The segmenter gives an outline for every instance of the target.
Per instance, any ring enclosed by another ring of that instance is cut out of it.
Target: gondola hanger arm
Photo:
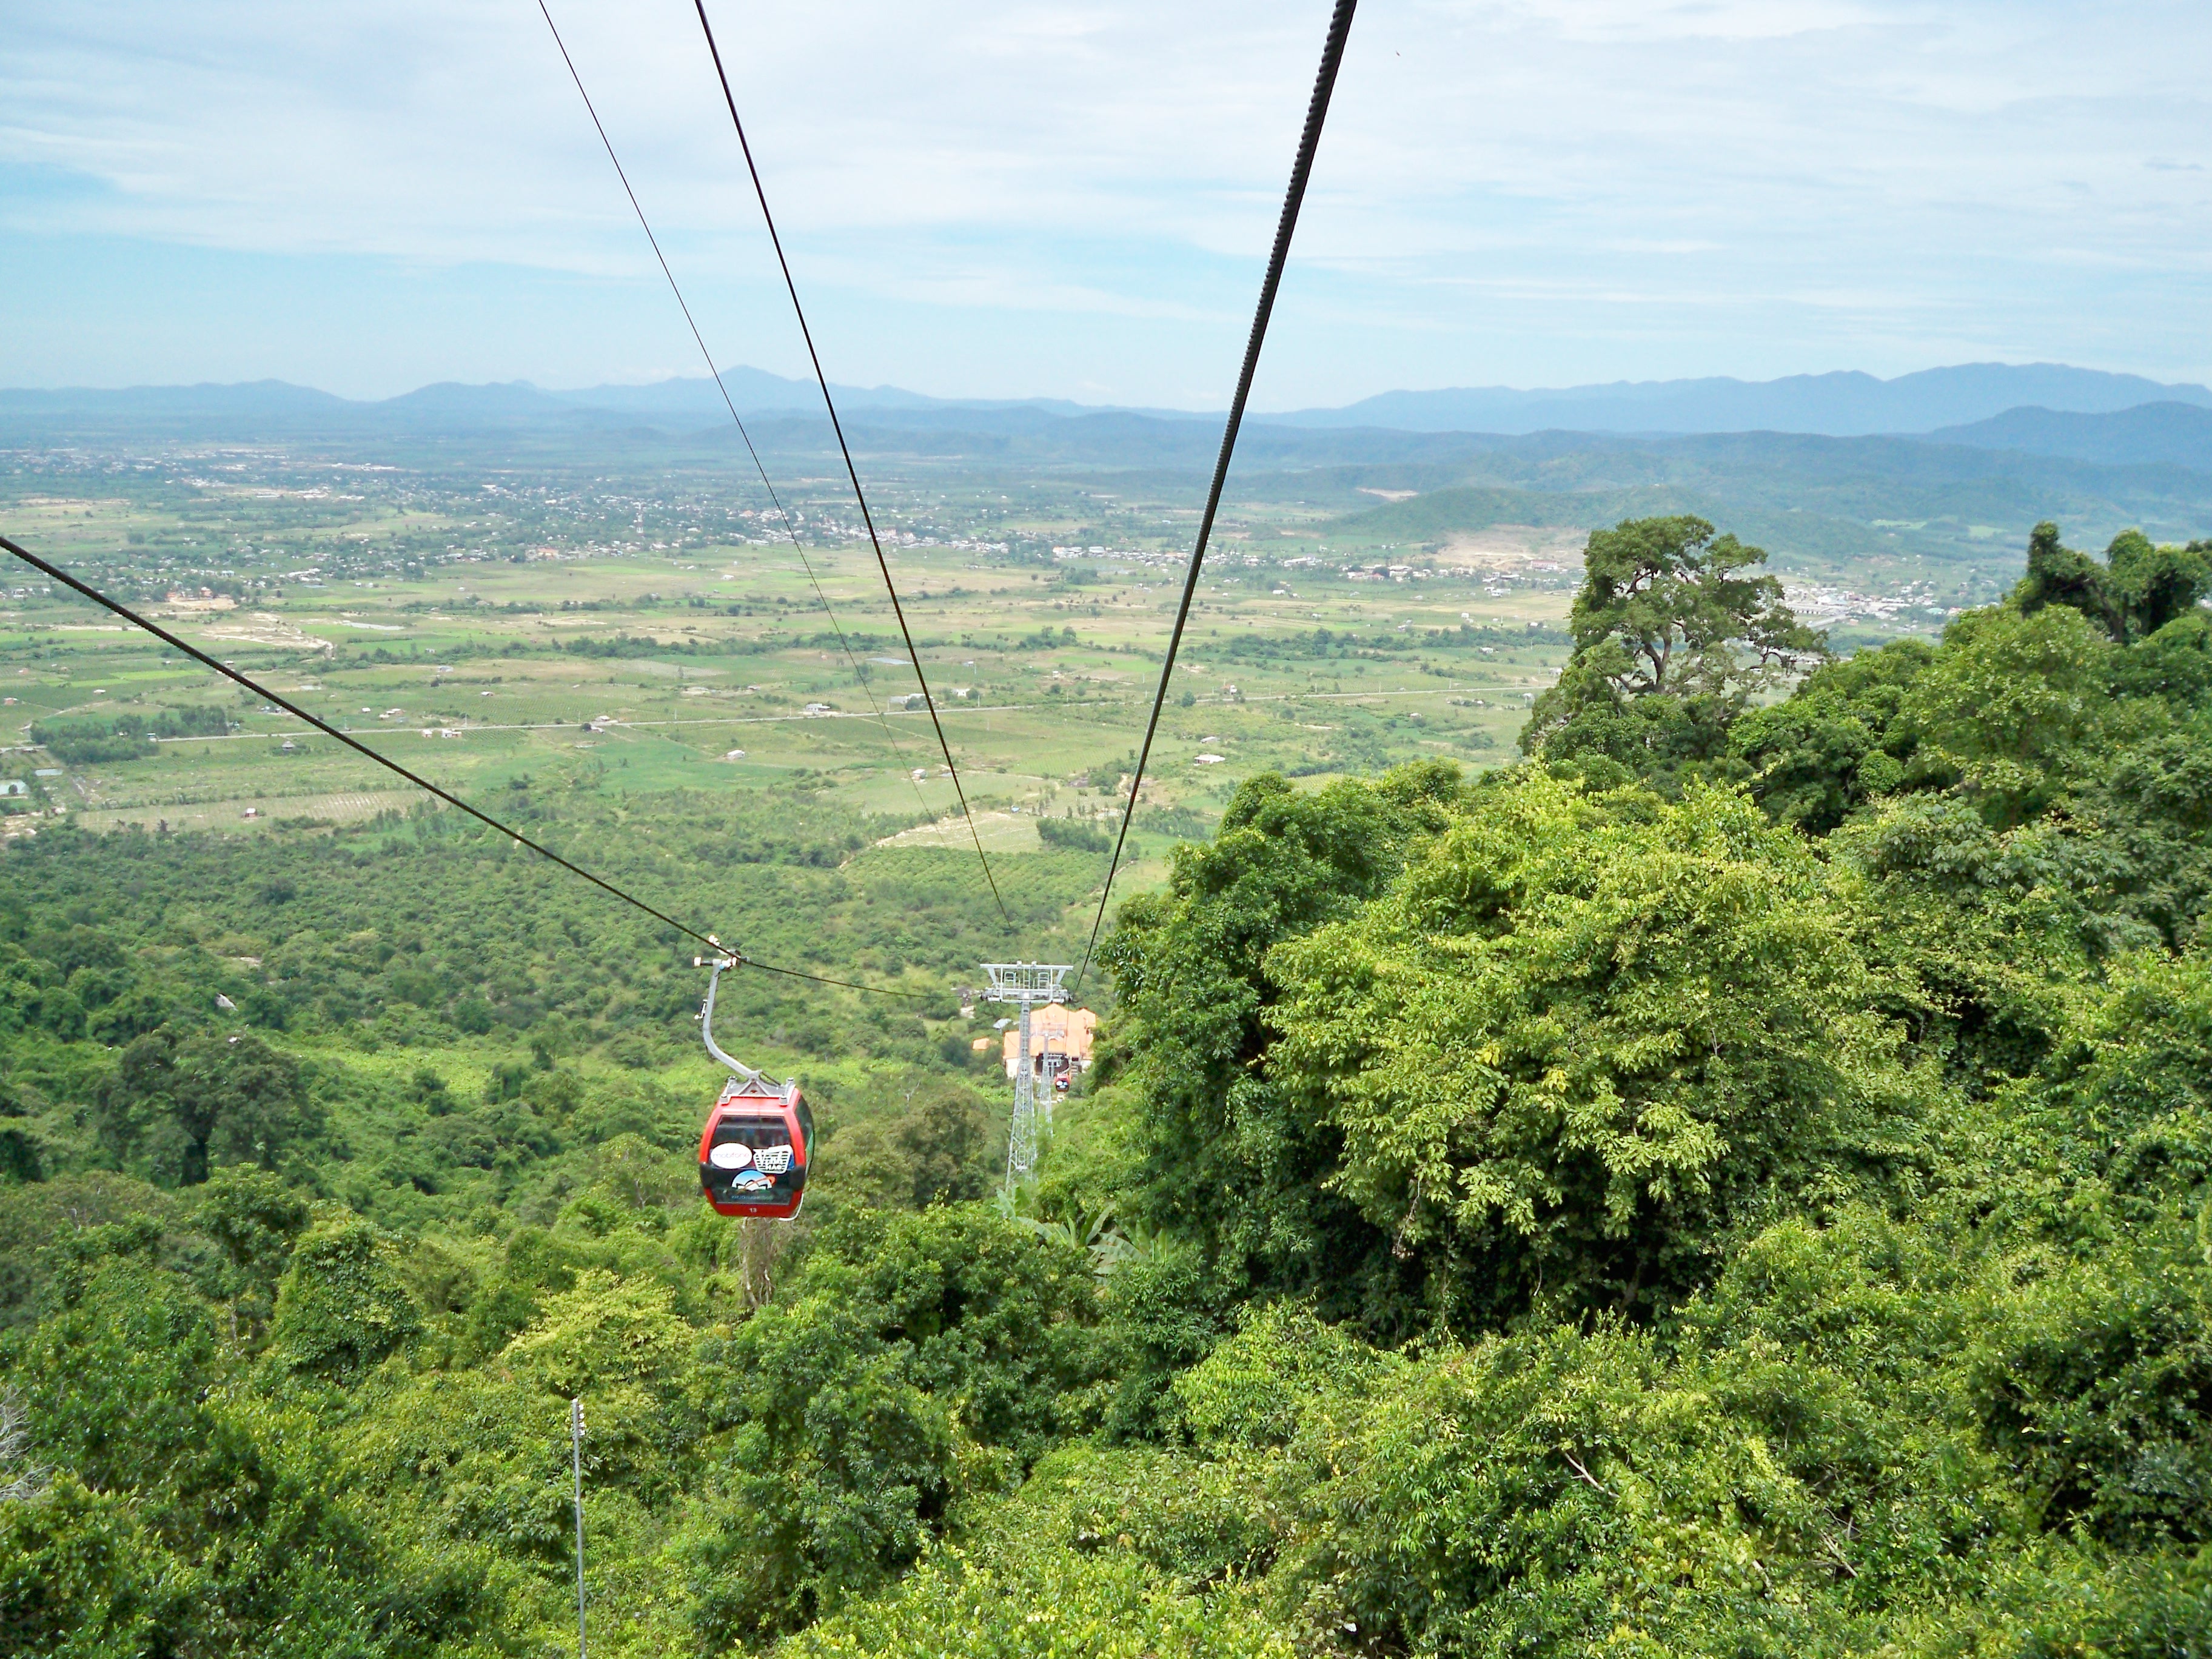
[[[711,957],[695,957],[695,967],[704,966],[710,969],[710,978],[701,1016],[702,1036],[707,1051],[716,1060],[748,1084],[764,1084],[768,1082],[765,1073],[745,1066],[723,1051],[714,1041],[712,1027],[716,993],[721,972],[741,966],[745,960],[740,952],[722,946],[722,953]]]

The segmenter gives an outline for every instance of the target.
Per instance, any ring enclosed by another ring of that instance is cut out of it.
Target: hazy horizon
[[[2093,365],[2027,362],[1931,364],[1886,376],[1851,368],[1797,372],[1756,380],[1723,374],[1698,374],[1638,380],[1625,378],[1524,386],[1459,384],[1425,386],[1377,386],[1332,407],[1350,407],[1389,396],[1424,396],[1464,392],[1535,397],[1726,384],[1748,388],[1864,377],[1882,386],[1952,371],[1984,369],[2049,370],[2148,380],[2159,390],[2203,392],[2203,384],[2185,380],[2163,381]],[[362,397],[278,374],[235,380],[89,381],[0,384],[0,392],[173,391],[281,385],[357,402],[385,402],[446,386],[482,391],[518,386],[558,398],[696,384],[702,391],[709,383],[702,369],[635,380],[617,379],[562,386],[521,376],[499,380],[472,380],[447,374],[392,392]],[[884,381],[837,389],[899,393],[941,402],[1065,403],[1100,409],[1139,409],[1139,405],[1088,402],[1065,392],[1039,391],[981,398]],[[732,363],[720,369],[726,380],[749,375],[786,380],[795,389],[811,392],[814,382],[799,375],[781,375],[750,363]],[[1218,408],[1160,406],[1166,412],[1200,415],[1220,413]],[[1288,414],[1297,409],[1254,409],[1255,415]]]

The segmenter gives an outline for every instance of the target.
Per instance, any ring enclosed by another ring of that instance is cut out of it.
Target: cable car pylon
[[[984,995],[991,1002],[1016,1004],[1018,1008],[1018,1045],[1013,1116],[1010,1131],[1005,1188],[1009,1202],[1018,1182],[1032,1173],[1037,1159],[1039,1110],[1031,1039],[1031,1011],[1036,1004],[1066,1002],[1070,995],[1063,982],[1074,966],[1027,962],[981,964],[988,981]],[[1047,1090],[1042,1111],[1046,1128],[1049,1127],[1050,1091]]]

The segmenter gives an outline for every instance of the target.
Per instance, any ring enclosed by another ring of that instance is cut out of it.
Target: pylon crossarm
[[[1026,1005],[1033,1002],[1065,1000],[1068,994],[1062,986],[1066,976],[1073,970],[1073,965],[1026,962],[982,964],[989,983],[985,996],[991,1001],[1012,1001]]]

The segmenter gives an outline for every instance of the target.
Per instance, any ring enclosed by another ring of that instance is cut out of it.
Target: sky
[[[1261,410],[1334,405],[1387,389],[1864,370],[1883,375],[1966,361],[2063,362],[2177,380],[2212,381],[2212,8],[2197,0],[1368,0],[1358,13],[1254,401]],[[0,386],[112,386],[277,378],[365,398],[449,380],[575,386],[701,373],[702,363],[532,0],[112,0],[96,7],[0,1]],[[1218,410],[1231,389],[1329,10],[1328,0],[708,0],[735,89],[830,378],[936,393]],[[689,0],[547,0],[718,361],[799,375],[805,363]]]

